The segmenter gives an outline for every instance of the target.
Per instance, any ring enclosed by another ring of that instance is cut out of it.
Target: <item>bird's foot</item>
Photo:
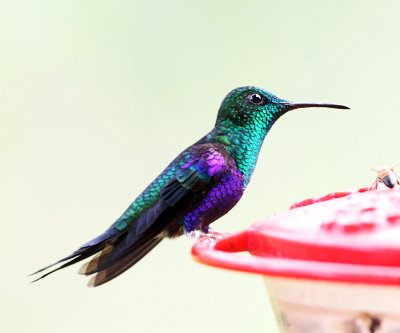
[[[219,239],[224,238],[222,237],[226,236],[230,234],[225,232],[221,232],[211,229],[212,228],[208,228],[208,230],[206,234],[206,237],[214,238]]]
[[[205,231],[197,230],[192,230],[194,231],[189,231],[185,232],[185,235],[189,238],[200,239],[202,237],[207,237],[207,233],[203,232]]]
[[[206,237],[210,238],[219,239],[223,238],[223,235],[227,234],[209,230],[207,232],[200,230],[193,230],[195,231],[190,231],[185,233],[186,236],[190,238],[198,239],[202,237]]]
[[[204,238],[205,237],[216,239],[220,239],[224,237],[219,233],[217,232],[212,232],[208,231],[210,232],[204,234]]]

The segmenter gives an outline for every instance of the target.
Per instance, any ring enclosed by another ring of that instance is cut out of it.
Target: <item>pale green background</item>
[[[286,115],[274,126],[264,145],[254,177],[240,203],[228,214],[213,225],[216,230],[233,231],[244,229],[257,219],[287,209],[294,200],[372,183],[374,176],[368,167],[399,162],[399,118],[400,1],[148,1],[0,1],[0,208],[1,244],[0,332],[276,332],[273,315],[260,277],[213,269],[193,262],[189,253],[193,241],[185,238],[164,242],[133,268],[107,285],[95,289],[85,288],[87,279],[76,274],[77,265],[32,285],[27,274],[66,255],[107,228],[140,192],[179,152],[209,131],[213,125],[220,102],[231,89],[245,85],[259,85],[286,99],[338,103],[351,106],[351,111],[327,109],[301,109]]]

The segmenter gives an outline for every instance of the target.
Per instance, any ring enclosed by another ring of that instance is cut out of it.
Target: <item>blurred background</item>
[[[66,255],[107,228],[178,153],[208,132],[213,126],[220,103],[230,90],[239,86],[258,85],[288,100],[338,103],[350,106],[351,110],[301,109],[282,117],[267,136],[254,176],[242,200],[231,212],[213,224],[215,230],[229,232],[242,230],[259,218],[285,210],[294,201],[338,190],[370,185],[376,177],[369,167],[400,162],[398,143],[400,101],[397,94],[400,84],[399,1],[298,1],[155,1],[39,1],[0,1],[0,221],[1,241],[0,332],[246,332],[277,332],[267,295],[259,276],[214,269],[193,262],[189,251],[194,241],[186,238],[164,241],[143,260],[117,279],[99,288],[86,288],[87,279],[76,274],[79,264],[34,284],[29,284],[28,274]]]

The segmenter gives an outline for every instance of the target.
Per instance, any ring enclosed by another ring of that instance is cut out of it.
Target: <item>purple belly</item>
[[[223,175],[216,185],[211,188],[197,204],[192,210],[185,214],[182,221],[189,232],[199,229],[207,233],[208,229],[208,225],[226,213],[238,202],[242,195],[244,190],[243,180],[243,176],[241,172],[237,170],[231,170],[224,175]]]

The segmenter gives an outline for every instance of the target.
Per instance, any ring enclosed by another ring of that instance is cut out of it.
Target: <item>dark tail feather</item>
[[[160,198],[153,206],[146,211],[136,220],[132,221],[128,227],[121,231],[112,228],[89,242],[80,247],[77,251],[53,264],[41,269],[33,274],[41,272],[57,264],[66,262],[59,267],[39,277],[35,282],[58,270],[69,266],[93,255],[97,253],[90,261],[82,266],[79,273],[86,275],[98,273],[89,281],[89,286],[98,286],[114,278],[135,264],[158,244],[169,230],[173,223],[177,223],[178,218],[190,207],[192,196],[191,190],[181,185],[178,180],[174,178],[160,190]],[[187,180],[191,185],[195,178],[188,175]]]
[[[107,245],[102,252],[97,255],[89,262],[83,265],[78,273],[88,275],[99,273],[89,281],[89,286],[98,286],[114,278],[129,268],[136,263],[156,246],[163,238],[163,232],[168,225],[165,225],[165,217],[161,214],[157,216],[152,215],[154,211],[150,210],[141,216],[135,224],[129,229],[128,233],[117,239],[112,243]],[[159,211],[155,205],[155,211]],[[145,230],[142,226],[146,226]]]
[[[141,259],[157,245],[162,239],[161,237],[152,240],[146,244],[146,246],[142,247],[140,251],[135,251],[126,255],[120,259],[113,265],[101,271],[91,278],[88,283],[88,286],[95,287],[103,284],[113,279],[124,272],[139,261]]]
[[[81,246],[78,250],[74,252],[70,255],[61,259],[56,262],[45,267],[29,275],[31,276],[44,271],[54,266],[63,262],[68,261],[60,266],[41,276],[33,281],[31,282],[35,282],[61,269],[83,260],[100,251],[105,247],[106,243],[113,239],[117,237],[119,231],[113,230],[108,230],[92,240]]]

